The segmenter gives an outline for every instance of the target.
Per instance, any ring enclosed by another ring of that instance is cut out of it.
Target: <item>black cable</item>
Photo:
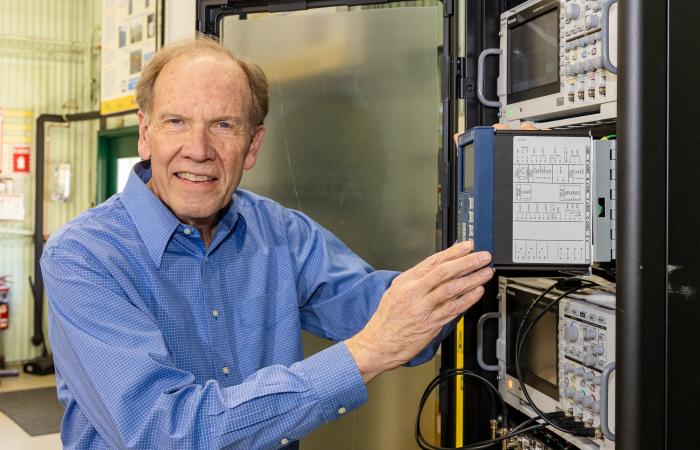
[[[535,299],[522,318],[516,337],[516,352],[515,363],[517,376],[520,381],[522,391],[526,398],[529,405],[541,419],[554,428],[568,434],[572,434],[576,436],[585,436],[590,437],[593,429],[589,430],[588,427],[577,429],[572,429],[563,427],[546,417],[545,413],[537,407],[528,392],[525,381],[522,375],[520,364],[520,359],[522,347],[526,337],[537,322],[556,304],[568,295],[579,290],[596,285],[596,283],[583,280],[579,278],[567,278],[552,285]],[[523,333],[523,329],[528,318],[534,309],[546,296],[545,295],[556,287],[567,289],[563,293],[549,303],[529,324]],[[568,289],[563,287],[567,284],[572,284],[576,282],[576,285]]]
[[[420,420],[424,407],[432,392],[440,383],[452,377],[459,376],[464,376],[480,382],[488,386],[492,399],[497,398],[502,410],[503,423],[507,425],[507,419],[505,419],[507,412],[505,403],[499,391],[485,378],[477,374],[464,369],[451,369],[441,373],[432,380],[426,388],[420,401],[415,428],[415,435],[416,441],[422,450],[476,450],[486,448],[521,434],[544,427],[544,424],[537,424],[528,427],[522,428],[533,421],[540,420],[539,416],[528,420],[520,424],[516,428],[506,435],[491,439],[470,444],[460,447],[444,447],[436,446],[430,443],[423,437],[420,425]],[[554,417],[560,416],[560,412],[555,412],[547,415]],[[494,400],[493,405],[497,404]],[[495,415],[495,409],[493,409]]]
[[[442,447],[438,447],[431,444],[423,437],[420,427],[420,420],[424,407],[432,392],[440,383],[452,377],[460,375],[480,382],[488,386],[488,390],[492,399],[492,416],[496,417],[496,398],[500,404],[502,414],[506,414],[506,408],[505,403],[501,395],[495,387],[487,380],[481,376],[465,369],[456,368],[445,371],[436,376],[428,385],[425,390],[420,401],[415,427],[415,437],[417,442],[422,449],[439,450],[448,450]]]
[[[471,378],[487,385],[492,401],[492,412],[495,420],[495,412],[496,398],[499,402],[502,412],[503,426],[507,425],[507,411],[504,400],[500,393],[488,380],[477,374],[464,369],[451,369],[443,372],[434,378],[426,388],[420,401],[415,428],[415,438],[417,443],[422,450],[474,450],[483,449],[524,433],[547,426],[536,422],[540,420],[560,431],[578,436],[592,437],[595,433],[593,428],[578,426],[574,429],[563,428],[556,423],[569,418],[564,416],[562,410],[544,414],[534,403],[527,390],[520,367],[520,356],[522,344],[532,328],[552,307],[569,294],[585,288],[597,285],[597,283],[573,277],[558,281],[547,288],[535,299],[526,312],[521,321],[516,337],[516,358],[515,362],[518,379],[521,380],[521,388],[529,404],[538,416],[531,418],[518,425],[505,435],[496,438],[470,444],[460,447],[442,447],[431,444],[423,437],[420,425],[420,419],[427,400],[434,389],[442,382],[454,376],[463,376]],[[533,309],[555,288],[566,289],[563,293],[549,303],[528,326],[523,333],[524,326]],[[572,287],[567,289],[567,285],[576,284]],[[535,425],[525,426],[535,421]]]
[[[529,424],[538,420],[542,420],[539,416],[535,416],[526,420],[518,425],[511,429],[511,433],[515,432]],[[562,411],[556,411],[551,413],[544,413],[552,420],[560,421],[565,418],[565,413]]]

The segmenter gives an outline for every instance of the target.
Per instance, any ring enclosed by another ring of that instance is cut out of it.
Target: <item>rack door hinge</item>
[[[471,99],[475,98],[476,82],[475,78],[468,78],[466,75],[467,71],[466,64],[466,57],[458,57],[456,60],[456,66],[455,70],[456,82],[457,98],[462,99]]]

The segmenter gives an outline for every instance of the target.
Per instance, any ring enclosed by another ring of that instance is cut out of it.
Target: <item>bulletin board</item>
[[[103,0],[102,35],[101,96],[100,110],[102,114],[109,114],[136,109],[135,88],[145,64],[154,54],[157,44],[158,0]]]

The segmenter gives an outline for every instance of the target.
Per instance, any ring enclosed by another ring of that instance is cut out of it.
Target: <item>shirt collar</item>
[[[173,233],[179,225],[179,221],[154,193],[150,190],[146,184],[151,177],[150,161],[141,161],[133,167],[121,196],[121,201],[124,205],[127,212],[134,223],[139,234],[156,266],[160,267],[161,262],[164,251]]]
[[[166,205],[150,190],[146,184],[152,176],[150,161],[142,161],[134,165],[121,196],[121,201],[124,205],[127,212],[134,223],[139,234],[156,266],[160,267],[163,255],[170,239],[179,226],[185,227],[174,215]],[[208,252],[213,251],[230,233],[236,225],[239,214],[239,202],[235,192],[232,201],[219,221]]]

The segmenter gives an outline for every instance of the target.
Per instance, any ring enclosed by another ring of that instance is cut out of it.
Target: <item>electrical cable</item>
[[[507,410],[504,399],[496,387],[483,377],[465,369],[452,369],[442,372],[433,379],[426,388],[420,401],[415,427],[415,438],[417,443],[422,450],[476,450],[486,448],[521,434],[538,429],[543,428],[548,425],[565,433],[580,436],[593,437],[596,429],[579,425],[572,429],[561,427],[562,423],[568,423],[571,418],[567,416],[561,411],[546,413],[539,409],[534,403],[528,392],[522,374],[520,363],[520,357],[523,343],[533,327],[551,308],[568,295],[585,288],[598,285],[597,283],[576,277],[570,277],[558,281],[547,288],[535,299],[523,316],[516,337],[516,354],[515,365],[518,378],[521,382],[521,388],[529,404],[537,415],[522,422],[505,435],[496,438],[478,442],[459,447],[442,447],[431,444],[423,437],[420,425],[420,419],[426,403],[430,395],[437,386],[451,377],[462,376],[478,381],[487,386],[492,402],[492,414],[495,420],[497,402],[501,407],[501,416],[502,424],[507,424]],[[565,291],[553,300],[525,327],[527,320],[536,306],[555,288]],[[526,426],[534,421],[535,425]],[[538,423],[541,419],[544,423]]]
[[[420,401],[418,413],[415,426],[415,437],[417,442],[422,449],[439,450],[448,450],[431,444],[423,437],[420,427],[420,418],[426,402],[434,389],[442,382],[452,377],[461,375],[468,378],[478,381],[487,386],[492,400],[492,417],[496,418],[496,398],[500,405],[502,415],[507,414],[505,403],[501,395],[498,391],[488,380],[481,376],[465,369],[456,368],[445,371],[436,376],[428,385],[425,390]]]
[[[585,288],[597,285],[597,283],[573,277],[561,280],[548,288],[534,300],[522,318],[516,337],[516,350],[515,363],[517,376],[521,383],[520,383],[522,391],[530,406],[541,419],[554,428],[568,434],[590,437],[595,434],[595,429],[587,427],[572,429],[563,427],[546,417],[546,414],[536,406],[529,394],[523,377],[520,365],[520,359],[522,347],[526,337],[537,322],[556,304],[568,295]],[[565,291],[547,305],[529,324],[523,333],[523,329],[527,320],[534,309],[556,286],[560,289],[565,289]],[[576,285],[567,289],[565,285],[576,283]]]
[[[542,419],[538,416],[527,419],[523,422],[512,428],[510,432],[515,432],[529,424],[537,421]],[[562,411],[556,411],[551,413],[545,413],[550,419],[559,421],[565,418],[565,413]]]
[[[497,398],[501,408],[502,423],[507,424],[506,416],[507,412],[505,403],[499,391],[485,378],[477,374],[464,369],[451,369],[441,373],[432,380],[426,388],[421,399],[415,426],[415,439],[419,446],[423,450],[474,450],[483,449],[519,435],[537,429],[542,428],[546,425],[537,423],[531,426],[525,426],[542,419],[540,417],[536,417],[529,419],[522,423],[505,435],[496,438],[478,442],[459,447],[442,447],[434,445],[428,442],[422,434],[420,426],[420,420],[424,407],[432,392],[439,384],[452,377],[460,376],[464,376],[480,382],[487,386],[493,400],[492,407],[492,411],[495,418],[495,407]],[[552,413],[545,413],[549,418],[555,420],[561,418],[563,414],[560,410]]]

